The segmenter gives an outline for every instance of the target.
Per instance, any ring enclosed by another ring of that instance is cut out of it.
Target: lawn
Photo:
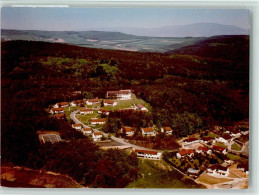
[[[209,132],[208,137],[216,138],[220,136],[218,135],[217,135],[211,132]]]
[[[85,124],[89,125],[91,121],[90,122],[91,118],[100,118],[100,115],[96,112],[98,111],[94,111],[94,113],[92,114],[80,115],[82,114],[76,114],[76,118],[84,124]]]
[[[235,161],[240,159],[240,156],[228,153],[226,156],[231,160]]]
[[[119,100],[117,105],[113,107],[113,110],[117,110],[121,109],[128,108],[134,105],[141,104],[146,107],[150,112],[151,110],[151,106],[143,100],[141,99],[136,98],[136,97],[133,93],[132,95],[132,99],[130,100]]]
[[[227,144],[226,146],[225,144],[221,142],[217,142],[214,144],[220,147],[227,148]]]
[[[131,183],[126,187],[129,188],[205,188],[205,187],[201,185],[196,183],[192,180],[189,179],[178,172],[172,169],[171,166],[162,160],[153,160],[139,159],[139,163],[140,173],[142,176],[136,181]]]
[[[241,148],[237,143],[233,143],[235,144],[232,144],[231,149],[238,151],[241,151],[242,150],[242,146]]]
[[[208,175],[206,172],[203,172],[197,179],[197,181],[207,184],[212,184],[210,185],[215,184],[222,183],[224,182],[231,181],[231,179],[223,178],[219,178]]]

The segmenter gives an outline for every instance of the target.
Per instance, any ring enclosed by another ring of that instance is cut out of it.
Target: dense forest
[[[158,127],[167,125],[173,128],[175,137],[180,137],[209,129],[215,125],[230,125],[234,122],[248,118],[249,82],[249,36],[218,36],[210,38],[191,46],[167,53],[135,52],[86,48],[57,43],[53,43],[26,41],[12,41],[2,42],[1,84],[2,92],[1,102],[2,154],[2,163],[11,162],[18,165],[23,165],[38,169],[42,168],[68,174],[84,185],[94,187],[123,187],[138,176],[137,159],[135,155],[117,151],[102,151],[78,132],[74,131],[68,122],[48,117],[46,110],[50,104],[62,101],[69,101],[83,98],[104,97],[107,90],[132,89],[137,97],[141,98],[152,106],[152,113],[137,117],[133,112],[125,116],[114,113],[108,119],[111,125],[106,127],[107,132],[115,131],[113,126],[121,125],[115,122],[119,120],[126,125],[133,124],[137,128],[154,124]],[[57,130],[67,142],[50,145],[40,146],[37,136],[36,131],[41,129],[48,130]],[[83,93],[76,95],[72,92],[79,90]]]

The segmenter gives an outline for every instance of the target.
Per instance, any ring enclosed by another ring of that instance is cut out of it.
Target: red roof
[[[98,110],[101,112],[110,112],[110,111],[106,109],[102,109],[102,108]]]
[[[50,110],[55,111],[64,111],[64,108],[53,108]]]
[[[178,153],[182,156],[186,156],[185,155],[194,153],[194,150],[192,149],[183,149]]]
[[[228,140],[232,138],[229,134],[224,134],[222,137],[226,140]]]
[[[193,138],[187,138],[189,139],[185,139],[184,142],[192,142],[197,140],[199,139]]]
[[[133,130],[133,128],[131,127],[124,127],[122,128],[126,131],[124,132],[132,132]]]
[[[141,109],[142,108],[146,108],[141,104],[137,104],[137,106]]]
[[[86,101],[91,102],[99,102],[99,100],[97,99],[89,99]]]
[[[105,122],[107,120],[105,119],[91,119],[92,122]]]
[[[64,118],[68,117],[64,114],[57,114],[53,116],[58,119],[60,118]]]
[[[83,128],[83,131],[92,131],[92,129],[90,128]]]
[[[56,103],[60,106],[68,105],[68,103],[66,102],[59,102],[61,103]]]
[[[218,170],[227,171],[227,167],[224,167],[218,164],[214,164],[216,165],[212,165],[211,167],[208,167],[213,170]]]
[[[158,152],[149,150],[147,150],[135,149],[136,154],[137,153],[141,153],[150,154],[157,155]]]
[[[202,140],[205,141],[210,141],[214,139],[215,138],[209,137],[203,137]]]
[[[100,132],[94,132],[94,135],[102,135],[102,133]]]
[[[225,148],[218,146],[214,145],[213,148],[214,149],[218,151],[222,152],[227,148]]]
[[[153,128],[149,127],[150,128],[142,128],[144,132],[153,132]]]
[[[79,124],[73,124],[74,127],[81,127],[83,125]]]
[[[172,128],[170,127],[164,127],[164,130],[167,131],[172,131]]]
[[[114,104],[115,101],[111,100],[104,100],[104,103],[109,104]]]
[[[208,152],[206,151],[210,150],[208,148],[199,146],[198,149],[199,150]]]

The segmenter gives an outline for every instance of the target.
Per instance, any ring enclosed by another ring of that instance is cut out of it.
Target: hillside
[[[40,41],[64,43],[86,47],[99,48],[120,50],[137,51],[150,51],[163,52],[167,51],[167,47],[170,45],[175,44],[174,48],[177,48],[191,44],[193,41],[203,39],[201,38],[195,38],[189,37],[185,38],[163,37],[155,37],[139,36],[117,32],[95,31],[49,31],[27,30],[13,30],[1,29],[1,39],[6,41],[15,40]]]
[[[243,35],[235,36],[215,36],[211,37],[198,41],[192,45],[187,46],[173,50],[167,53],[177,54],[192,55],[200,56],[201,57],[216,58],[220,58],[226,60],[232,60],[236,62],[241,62],[245,63],[249,58],[249,36]],[[173,44],[172,47],[174,46]]]
[[[190,53],[184,48],[177,53],[135,52],[81,47],[67,44],[32,41],[2,41],[1,87],[2,91],[1,98],[1,120],[2,162],[38,169],[42,168],[68,175],[83,185],[93,187],[125,187],[137,177],[139,169],[137,159],[134,154],[127,154],[120,151],[102,151],[88,139],[83,137],[81,133],[73,130],[70,122],[50,118],[46,110],[49,106],[59,102],[95,97],[104,98],[107,90],[132,89],[137,98],[142,99],[152,107],[152,112],[148,113],[146,118],[131,114],[127,117],[140,124],[172,127],[175,139],[202,132],[216,125],[230,125],[239,120],[247,119],[249,115],[249,60],[247,54],[241,57],[225,56],[221,52],[222,44],[214,44],[212,53],[207,53],[202,44],[192,46],[196,48],[196,53]],[[45,146],[40,146],[36,132],[40,129],[55,130],[60,132],[61,138],[69,141]],[[224,38],[225,47],[230,47],[233,42],[238,52],[248,48],[247,44],[248,40],[240,36]],[[82,94],[74,95],[73,91],[81,91]],[[203,50],[204,54],[198,51]]]

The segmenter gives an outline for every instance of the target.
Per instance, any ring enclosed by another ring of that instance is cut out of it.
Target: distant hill
[[[98,30],[109,31],[115,31],[136,35],[140,36],[171,37],[208,37],[218,35],[247,35],[249,34],[249,30],[245,29],[232,25],[227,25],[212,23],[193,23],[195,24],[166,26],[157,28],[141,28],[119,27],[108,27],[98,28]]]
[[[161,37],[157,37],[139,36],[117,32],[93,31],[49,31],[27,30],[11,30],[1,29],[2,36],[1,38],[3,41],[18,40],[39,41],[64,43],[87,47],[109,49],[133,51],[163,52],[167,51],[167,47],[175,44],[174,48],[177,48],[191,44],[195,41],[203,38],[184,37],[182,38],[167,37],[165,38]]]
[[[173,49],[167,53],[170,53],[175,54],[194,55],[203,57],[218,58],[226,59],[231,60],[238,62],[246,62],[247,59],[249,59],[249,36],[245,35],[238,35],[234,36],[215,36],[211,37],[198,41],[192,45],[190,45],[180,48],[176,49],[172,48]],[[242,47],[239,46],[242,45]]]

